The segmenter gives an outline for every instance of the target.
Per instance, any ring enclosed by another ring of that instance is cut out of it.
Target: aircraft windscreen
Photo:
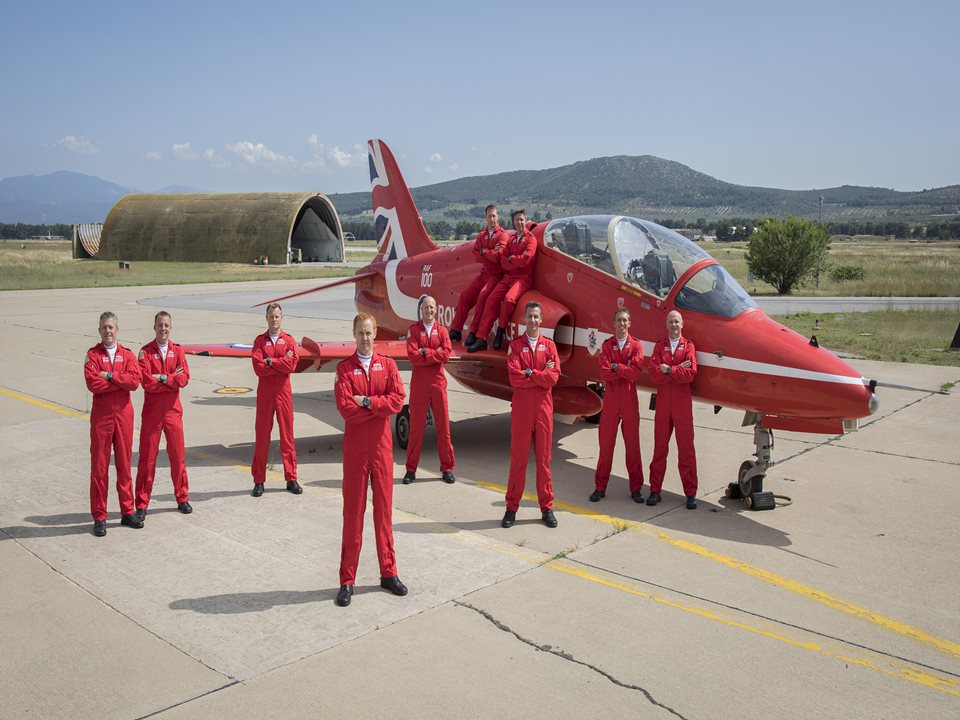
[[[544,232],[544,240],[547,245],[602,271],[613,276],[618,276],[608,248],[608,228],[614,216],[604,215],[591,215],[553,220]]]
[[[695,262],[710,257],[707,253],[679,234],[661,226],[631,218],[617,218],[613,231],[612,243],[623,279],[659,297],[666,297],[678,277]]]
[[[757,307],[756,303],[749,295],[721,265],[710,265],[695,273],[677,294],[675,303],[678,308],[687,309],[708,314],[731,318],[736,316],[748,308]]]

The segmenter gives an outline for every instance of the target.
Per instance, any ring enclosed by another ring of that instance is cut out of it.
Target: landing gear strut
[[[739,468],[737,483],[729,483],[725,491],[726,498],[741,499],[749,510],[770,510],[776,507],[774,493],[763,490],[763,480],[767,471],[774,463],[771,458],[771,451],[774,446],[773,431],[763,427],[761,419],[757,414],[748,412],[745,416],[743,426],[754,424],[755,461],[744,461]]]

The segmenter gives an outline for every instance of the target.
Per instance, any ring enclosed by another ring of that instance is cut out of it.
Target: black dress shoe
[[[295,481],[288,481],[286,484],[286,488],[288,492],[298,495],[303,493],[303,490],[298,481],[294,480]]]
[[[474,332],[471,331],[468,335],[465,341],[465,344],[469,345],[475,343],[477,338]]]
[[[134,513],[126,515],[121,516],[121,525],[122,525],[136,529],[139,529],[144,527],[143,521],[139,520]]]
[[[408,594],[408,589],[400,580],[397,576],[386,578],[380,577],[380,584],[381,588],[386,589],[398,596],[404,596]]]
[[[455,477],[452,471],[442,471],[442,481],[448,484],[452,484],[455,483]]]
[[[184,514],[189,514],[193,512],[193,508],[187,500],[183,502],[179,502],[177,507],[180,512]]]
[[[95,520],[93,528],[93,535],[97,537],[102,537],[106,535],[107,531],[106,520]]]
[[[411,484],[416,479],[415,472],[409,471],[403,476],[402,483],[405,484]]]
[[[253,490],[251,494],[254,497],[262,497],[264,490],[264,483],[254,483]]]
[[[660,493],[655,492],[651,492],[646,501],[647,506],[654,506],[660,502],[661,498]]]
[[[695,496],[686,496],[686,508],[692,510],[697,508],[697,501]]]
[[[600,490],[595,490],[589,497],[589,502],[597,502],[601,499],[605,497],[605,492]]]
[[[637,491],[631,492],[631,498],[637,503],[643,503],[644,499],[641,491]]]
[[[146,514],[146,509],[144,508],[142,509],[137,509],[134,514],[139,521],[144,522]]]
[[[502,528],[509,528],[513,526],[516,520],[516,512],[514,511],[507,510],[504,515],[501,524]]]
[[[503,343],[505,333],[504,329],[500,328],[496,332],[495,338],[493,342],[493,349],[498,350],[500,349]]]
[[[460,331],[454,330],[449,330],[449,337],[452,342],[457,342],[462,340],[462,335]]]
[[[467,347],[468,352],[473,353],[475,352],[487,350],[487,344],[486,340],[482,339],[478,339],[472,344]]]
[[[354,587],[351,585],[341,585],[335,600],[336,605],[343,607],[349,606],[351,602]]]
[[[550,528],[555,528],[558,526],[558,522],[551,508],[550,510],[543,511],[542,515],[542,519],[545,525]]]

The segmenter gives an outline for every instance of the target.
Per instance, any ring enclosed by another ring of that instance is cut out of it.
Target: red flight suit
[[[131,466],[134,416],[130,393],[140,387],[141,373],[135,354],[118,343],[113,363],[101,342],[88,350],[84,366],[84,376],[87,388],[94,394],[90,418],[91,426],[91,446],[90,501],[91,513],[94,520],[106,520],[110,453],[113,448],[116,471],[116,486],[122,516],[135,513]],[[113,372],[112,380],[103,379],[99,375],[100,371]]]
[[[267,331],[255,339],[252,351],[252,364],[258,379],[255,430],[255,447],[251,470],[254,483],[265,483],[266,467],[274,416],[276,414],[280,435],[280,445],[285,481],[290,482],[297,480],[297,465],[294,438],[292,393],[290,375],[296,368],[298,360],[298,345],[290,335],[281,330],[275,344]],[[268,356],[273,359],[270,365],[265,362]],[[292,350],[294,354],[288,358],[285,353]]]
[[[141,369],[144,398],[141,420],[138,466],[135,489],[137,509],[147,509],[151,498],[161,431],[165,436],[171,476],[177,503],[187,502],[189,498],[188,478],[185,463],[183,412],[179,396],[180,389],[189,383],[189,369],[182,347],[168,340],[167,357],[162,358],[159,346],[155,340],[141,348],[138,360]],[[162,383],[152,375],[166,374],[166,382]],[[182,368],[182,373],[174,374],[177,368]]]
[[[405,394],[396,364],[392,359],[374,352],[369,364],[369,377],[356,353],[338,364],[335,393],[337,407],[345,421],[343,440],[343,522],[340,585],[354,585],[361,547],[368,481],[373,493],[373,517],[381,578],[397,576],[396,558],[392,528],[393,458],[390,416],[402,410]],[[370,408],[359,407],[354,400],[355,394],[370,398]]]
[[[469,310],[476,306],[472,327],[476,327],[480,321],[486,299],[499,282],[502,275],[500,263],[500,255],[508,239],[507,232],[499,225],[492,231],[484,230],[479,233],[474,243],[473,252],[475,260],[481,264],[481,271],[468,287],[461,293],[450,330],[462,332]]]
[[[517,512],[525,486],[526,471],[530,450],[533,444],[535,455],[537,493],[541,512],[552,509],[553,496],[551,460],[553,422],[553,404],[551,388],[557,383],[560,375],[560,365],[555,344],[541,333],[533,350],[525,332],[509,344],[507,363],[509,380],[514,389],[511,407],[511,433],[510,466],[505,509]],[[547,361],[554,361],[553,369],[546,368]],[[524,369],[531,369],[532,373],[528,378],[524,373]]]
[[[671,433],[676,429],[676,441],[678,453],[678,468],[686,497],[696,495],[698,484],[694,439],[691,384],[697,372],[696,353],[693,343],[681,336],[675,353],[671,353],[670,339],[659,340],[648,360],[648,369],[652,381],[657,388],[657,396],[655,416],[655,439],[654,454],[649,468],[651,492],[660,493],[665,471]],[[670,374],[661,373],[660,364],[671,366]],[[679,365],[687,360],[691,360],[691,367],[685,368]]]
[[[604,493],[609,480],[618,425],[620,425],[625,447],[626,463],[631,493],[641,490],[643,483],[643,472],[640,447],[639,430],[640,419],[638,398],[636,385],[644,369],[644,358],[640,342],[628,334],[622,350],[616,337],[609,338],[603,343],[599,360],[601,380],[605,382],[605,387],[599,425],[599,453],[595,476],[595,488]],[[615,371],[610,368],[614,362],[618,366]]]
[[[406,349],[408,358],[412,366],[409,407],[410,425],[406,459],[406,471],[415,472],[418,467],[428,408],[432,407],[437,436],[438,453],[442,472],[453,470],[455,462],[450,433],[447,394],[447,384],[443,366],[449,359],[452,353],[452,346],[447,329],[435,321],[428,338],[425,325],[421,321],[408,328]],[[425,355],[420,355],[419,348],[425,348]]]
[[[531,288],[533,283],[533,274],[538,244],[536,238],[526,229],[522,234],[512,233],[502,251],[500,258],[503,277],[490,293],[485,302],[482,317],[475,332],[478,339],[486,339],[492,329],[494,320],[498,320],[499,327],[505,330],[518,300],[520,296]]]

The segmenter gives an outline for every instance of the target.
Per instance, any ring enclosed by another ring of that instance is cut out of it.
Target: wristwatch
[[[166,374],[162,374],[158,377],[160,382],[165,384],[167,381],[167,376]]]
[[[108,372],[107,375],[107,379],[108,381],[112,381],[113,377],[113,373],[112,372]]]
[[[365,408],[369,408],[371,403],[370,399],[368,396],[364,396],[362,402],[363,407]]]

